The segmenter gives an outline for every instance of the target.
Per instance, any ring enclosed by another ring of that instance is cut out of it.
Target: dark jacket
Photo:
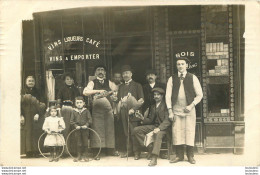
[[[165,102],[164,100],[164,98],[158,107],[157,109],[155,104],[151,106],[149,116],[142,121],[143,125],[154,125],[160,129],[161,130],[165,130],[171,125],[171,121],[169,120],[169,116],[167,107]]]
[[[151,88],[151,87],[148,83],[144,85],[143,86],[144,98],[143,111],[144,111],[149,107],[155,103],[154,99],[154,95],[153,94],[152,89],[155,88],[159,87],[165,90],[166,89],[166,85],[162,83],[156,82],[155,83],[155,84],[153,88]]]
[[[85,126],[89,127],[92,122],[91,114],[90,113],[88,109],[84,108],[83,108],[81,112],[78,111],[78,109],[74,109],[71,114],[70,123],[72,125],[76,128],[78,126]]]
[[[73,102],[74,104],[75,98],[76,97],[80,95],[79,91],[75,85],[70,86],[66,85],[64,85],[59,91],[57,95],[58,105],[58,107],[61,107],[62,106],[64,101],[68,101],[68,100]]]

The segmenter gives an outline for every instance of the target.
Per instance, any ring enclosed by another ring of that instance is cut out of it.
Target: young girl
[[[58,117],[58,112],[55,106],[51,106],[49,110],[49,114],[47,118],[46,116],[42,129],[46,132],[47,132],[47,135],[44,141],[44,146],[48,147],[50,150],[50,158],[49,160],[50,162],[55,161],[57,162],[58,161],[59,151],[57,150],[61,149],[59,148],[65,145],[65,141],[63,136],[60,132],[64,130],[65,129],[65,125],[64,121],[62,117]]]

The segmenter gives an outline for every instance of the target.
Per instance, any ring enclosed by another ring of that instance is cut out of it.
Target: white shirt
[[[152,89],[155,85],[155,82],[150,84],[149,84]]]
[[[91,93],[91,92],[94,88],[94,82],[92,81],[90,81],[87,86],[87,87],[84,88],[83,93],[83,94],[90,93]],[[109,80],[109,86],[112,91],[117,91],[118,90],[118,86],[113,82]],[[98,76],[97,79],[100,81],[105,79],[100,79]]]
[[[127,84],[128,84],[133,80],[131,79],[126,82],[124,83]]]
[[[197,105],[201,100],[203,96],[202,88],[201,87],[200,83],[198,79],[194,74],[193,76],[193,84],[196,96],[193,101],[192,103],[195,105]],[[173,87],[172,80],[172,75],[168,80],[166,90],[166,96],[165,94],[166,104],[168,109],[171,108],[172,108],[172,103],[171,99],[172,95],[172,85]],[[187,72],[187,71],[183,72],[183,76],[185,79]],[[181,73],[179,71],[178,73],[178,77],[180,77]],[[181,81],[183,81],[182,79]],[[190,105],[189,103],[188,105]]]

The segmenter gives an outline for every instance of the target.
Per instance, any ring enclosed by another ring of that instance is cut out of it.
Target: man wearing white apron
[[[176,158],[171,160],[170,163],[176,163],[184,159],[184,145],[186,145],[186,151],[188,160],[191,164],[195,164],[194,156],[193,152],[195,135],[196,119],[196,112],[195,107],[201,100],[203,96],[202,89],[199,81],[197,77],[192,74],[187,72],[188,65],[189,61],[188,59],[184,57],[177,58],[176,66],[178,70],[178,74],[175,74],[168,79],[166,91],[166,103],[168,110],[169,114],[169,118],[173,121],[172,127],[173,143],[176,147]]]

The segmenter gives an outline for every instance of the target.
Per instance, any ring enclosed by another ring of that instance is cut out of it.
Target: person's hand
[[[111,100],[115,102],[115,100],[116,102],[118,98],[117,97],[117,96],[112,95],[111,98]]]
[[[193,104],[186,106],[184,110],[185,113],[189,113],[191,111],[194,106]]]
[[[38,121],[39,117],[39,114],[35,114],[34,119],[34,121]]]
[[[78,130],[82,128],[79,126],[76,127],[77,131]]]
[[[20,122],[23,126],[25,122],[24,116],[21,116],[20,118]]]
[[[58,110],[60,113],[61,109],[62,108],[57,108],[57,112]]]
[[[134,109],[130,109],[129,111],[129,115],[131,115],[135,113]]]
[[[173,112],[172,109],[169,109],[169,119],[174,122],[175,122],[175,117]]]
[[[159,132],[161,130],[159,128],[155,128],[153,131],[154,134],[155,132],[155,134]]]
[[[84,129],[87,129],[87,126],[85,125],[80,128]]]
[[[128,97],[126,96],[124,96],[121,101],[124,103],[126,103]]]

